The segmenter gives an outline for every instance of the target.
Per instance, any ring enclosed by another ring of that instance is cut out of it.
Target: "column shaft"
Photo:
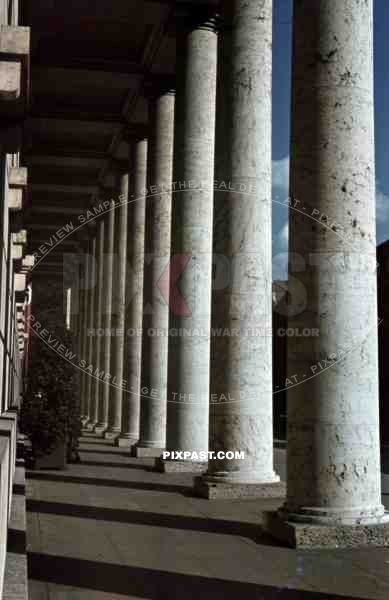
[[[127,253],[128,257],[128,266],[126,280],[126,321],[125,364],[126,392],[123,399],[122,430],[118,444],[122,446],[133,446],[139,439],[141,379],[141,359],[142,337],[140,333],[142,326],[143,300],[144,243],[145,231],[145,192],[147,177],[147,139],[139,139],[130,146],[130,165],[131,171]]]
[[[171,216],[174,125],[174,94],[170,89],[151,98],[149,103],[150,125],[150,137],[148,149],[148,178],[147,185],[149,193],[146,206],[145,237],[145,261],[148,265],[147,275],[144,279],[144,292],[143,303],[145,310],[143,317],[143,334],[141,384],[144,391],[141,397],[140,424],[140,437],[137,452],[141,454],[140,448],[155,449],[164,449],[166,440],[166,408],[169,312],[168,298],[162,297],[159,287],[162,275],[168,277],[171,237]],[[161,336],[154,333],[161,331],[165,334]],[[168,279],[163,285],[168,289]]]
[[[209,392],[209,343],[212,266],[212,227],[216,90],[217,36],[213,21],[209,19],[196,24],[179,36],[177,52],[177,77],[174,162],[174,183],[172,225],[172,247],[173,259],[171,264],[170,301],[171,314],[170,329],[178,330],[178,336],[169,336],[168,380],[167,437],[166,447],[170,451],[187,451],[200,452],[208,450]],[[190,335],[179,335],[182,329],[188,330]],[[186,463],[188,469],[196,466]]]
[[[272,336],[260,333],[271,330],[272,318],[271,141],[272,17],[272,0],[266,0],[259,5],[257,0],[227,0],[223,5],[218,97],[217,151],[214,226],[214,251],[219,280],[228,277],[221,286],[215,285],[212,300],[212,328],[224,334],[212,336],[211,365],[210,449],[216,452],[244,452],[244,459],[218,459],[209,461],[207,481],[235,484],[257,484],[256,488],[249,486],[251,493],[268,495],[268,487],[262,489],[258,484],[277,483],[279,479],[273,469],[272,374]],[[279,486],[274,486],[274,493],[280,494]],[[243,486],[242,495],[248,491]]]
[[[297,382],[307,381],[288,389],[288,487],[285,511],[289,519],[322,524],[369,524],[383,521],[384,509],[381,503],[378,394],[375,206],[372,1],[334,0],[306,1],[294,2],[293,85],[291,159],[291,197],[299,201],[298,210],[290,209],[290,253],[289,290],[292,298],[299,299],[289,320],[289,328],[307,328],[320,332],[319,337],[289,338],[288,376],[294,375]]]
[[[84,263],[83,286],[81,290],[81,300],[80,305],[82,313],[81,314],[81,326],[80,333],[81,337],[80,354],[80,360],[86,360],[87,352],[87,339],[88,317],[88,296],[89,274],[90,269],[89,246],[88,247],[88,251],[85,255]],[[87,378],[88,374],[83,371],[81,373],[80,393],[81,403],[81,416],[83,423],[88,419],[86,397]]]
[[[85,359],[87,368],[92,365],[93,357],[93,337],[88,335],[88,330],[93,329],[94,323],[94,316],[96,272],[96,238],[93,237],[90,244],[89,267],[89,281],[87,293],[88,307],[88,320],[87,318],[88,325],[86,334],[87,338],[86,345],[86,355]],[[91,409],[92,387],[93,378],[91,376],[89,372],[85,372],[85,385],[86,407],[86,412],[88,419],[87,427],[88,426],[91,419]]]
[[[121,181],[120,197],[116,204],[114,222],[114,258],[112,296],[112,310],[111,327],[115,334],[111,337],[110,351],[111,357],[110,370],[111,378],[108,417],[108,428],[104,435],[107,438],[115,438],[120,434],[122,418],[122,404],[124,383],[124,346],[125,324],[126,276],[127,245],[128,187],[128,174],[122,176]]]
[[[108,426],[108,417],[110,390],[110,383],[111,375],[110,371],[111,357],[111,338],[109,331],[111,327],[112,305],[113,273],[114,251],[115,223],[115,204],[113,200],[110,205],[110,209],[105,217],[105,226],[103,267],[102,288],[103,292],[102,305],[102,315],[101,326],[104,332],[101,342],[101,357],[100,361],[101,369],[104,373],[104,379],[100,382],[99,393],[99,399],[98,422],[95,429],[96,433],[102,433]]]
[[[95,295],[94,304],[94,319],[92,327],[94,331],[94,336],[92,333],[93,353],[92,363],[93,365],[93,373],[89,375],[92,377],[92,386],[90,410],[90,415],[89,426],[95,426],[98,421],[99,399],[101,383],[99,378],[99,374],[102,370],[100,362],[101,358],[101,337],[96,333],[101,327],[102,317],[103,287],[103,267],[104,245],[104,221],[101,217],[97,222],[96,255],[96,282],[94,290]]]

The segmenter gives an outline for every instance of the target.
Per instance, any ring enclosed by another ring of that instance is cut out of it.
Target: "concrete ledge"
[[[22,118],[27,108],[29,89],[29,68],[30,46],[30,28],[26,27],[0,25],[0,116],[5,119],[10,118],[17,119]]]
[[[27,187],[27,167],[13,167],[9,169],[8,176],[8,182],[9,188],[7,196],[8,196],[8,206],[9,210],[14,212],[22,210],[24,202],[24,197],[26,193]]]
[[[8,174],[8,184],[10,188],[24,188],[27,186],[28,178],[28,171],[27,167],[10,167]]]
[[[115,444],[117,447],[128,448],[132,448],[136,444],[138,440],[126,438],[123,438],[119,435],[115,440]]]
[[[134,446],[133,449],[133,456],[137,458],[157,458],[161,456],[165,449],[163,448],[148,448],[144,447]]]
[[[116,438],[118,438],[120,434],[120,432],[117,432],[105,431],[103,437],[104,439],[109,440],[116,440]]]
[[[16,420],[11,415],[7,417],[4,412],[0,418],[0,437],[7,438],[9,445],[8,461],[9,459],[8,472],[8,516],[11,517],[12,493],[13,493],[12,488],[15,471],[16,453],[16,440],[17,436],[16,427]]]
[[[30,52],[30,28],[17,26],[0,25],[0,55],[11,56],[17,58],[21,58],[28,57]]]
[[[93,432],[94,428],[96,424],[94,423],[86,423],[86,425],[84,425],[84,429],[89,432]]]
[[[15,61],[0,61],[0,102],[8,102],[17,100],[20,96],[21,92],[21,75],[22,67],[21,62]]]
[[[375,547],[380,547],[389,546],[389,522],[378,524],[353,526],[340,524],[336,525],[315,525],[303,523],[295,523],[282,519],[278,512],[264,512],[263,529],[272,537],[286,543],[293,548],[306,549],[333,548],[359,548],[368,546]]]
[[[25,490],[25,470],[23,461],[18,461],[15,474],[14,492],[12,502],[11,518],[8,532],[7,553],[5,571],[4,586],[2,600],[28,600],[28,594],[27,555],[26,548],[26,513]]]
[[[10,502],[9,495],[10,479],[12,480],[10,473],[10,441],[5,437],[0,437],[0,597],[2,597],[2,593],[4,581],[4,577],[6,558],[6,548],[8,523],[11,512],[10,511]]]
[[[107,429],[107,425],[97,425],[94,427],[94,431],[97,435],[101,435],[104,434],[105,430]]]
[[[194,493],[198,496],[208,499],[228,499],[261,498],[283,498],[286,494],[286,486],[284,482],[268,483],[269,484],[245,483],[211,482],[202,477],[196,477],[194,480]]]
[[[164,473],[179,473],[184,472],[203,473],[207,470],[208,466],[208,462],[187,461],[183,461],[169,460],[163,459],[161,456],[155,459],[155,470]]]

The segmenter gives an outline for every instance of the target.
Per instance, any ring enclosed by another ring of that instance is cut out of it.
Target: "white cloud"
[[[273,242],[273,246],[280,250],[286,251],[288,247],[289,229],[288,225],[288,221],[286,221],[280,229],[277,234],[274,238]]]
[[[272,165],[272,184],[275,189],[275,199],[285,200],[289,195],[289,155],[279,160],[273,160]]]
[[[273,279],[283,280],[287,279],[288,267],[288,235],[289,233],[288,222],[286,221],[279,230],[273,240],[273,257],[272,261],[273,269]]]
[[[376,214],[377,224],[386,223],[389,219],[389,195],[384,193],[380,188],[379,184],[377,182],[376,193]]]

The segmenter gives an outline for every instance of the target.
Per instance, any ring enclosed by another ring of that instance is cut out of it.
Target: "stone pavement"
[[[192,474],[163,474],[151,471],[152,459],[131,459],[123,449],[114,447],[112,442],[89,434],[82,438],[81,451],[82,463],[69,466],[67,471],[41,471],[28,473],[27,486],[28,510],[27,533],[30,600],[117,600],[121,599],[196,600],[241,599],[254,600],[290,600],[363,598],[388,600],[389,596],[389,549],[318,551],[298,551],[283,547],[262,534],[260,528],[262,510],[275,508],[280,501],[268,500],[209,500],[191,497]],[[275,450],[277,471],[284,475],[284,451]]]

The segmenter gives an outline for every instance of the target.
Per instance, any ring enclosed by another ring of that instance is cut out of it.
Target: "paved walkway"
[[[192,476],[185,474],[161,474],[151,471],[152,460],[130,459],[123,450],[91,435],[83,438],[81,446],[82,464],[69,466],[65,472],[51,471],[29,472],[27,481],[28,511],[27,535],[29,556],[30,600],[118,600],[123,598],[169,600],[238,600],[290,600],[363,598],[389,600],[389,549],[372,549],[361,551],[319,551],[303,552],[281,547],[260,532],[261,511],[278,506],[275,501],[209,501],[192,497],[190,491]],[[277,463],[282,461],[282,451],[276,451]]]

